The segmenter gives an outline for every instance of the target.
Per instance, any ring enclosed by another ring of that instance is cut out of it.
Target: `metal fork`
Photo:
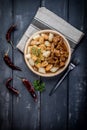
[[[75,64],[71,63],[70,63],[66,72],[63,76],[57,83],[55,87],[53,87],[49,94],[51,96],[56,90],[60,85],[65,78],[68,74],[69,72],[73,70],[76,66]]]

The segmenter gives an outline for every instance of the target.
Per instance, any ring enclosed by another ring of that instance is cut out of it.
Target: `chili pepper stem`
[[[12,41],[9,41],[9,45],[10,43],[12,47],[14,49],[16,49],[14,46]]]
[[[40,75],[39,78],[40,83],[42,83],[42,80]]]
[[[8,55],[9,51],[9,47],[8,46],[7,53],[6,51],[5,55]]]
[[[23,79],[23,77],[21,77],[17,75],[16,75],[18,79],[24,80]]]
[[[37,101],[37,96],[33,87],[30,82],[31,81],[29,81],[25,78],[21,77],[17,75],[16,75],[18,79],[21,79],[22,81],[22,82],[31,95],[33,98],[36,103]]]

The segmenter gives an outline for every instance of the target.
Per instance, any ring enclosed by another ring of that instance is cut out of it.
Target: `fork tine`
[[[69,64],[73,67],[77,66],[75,64],[71,63]]]

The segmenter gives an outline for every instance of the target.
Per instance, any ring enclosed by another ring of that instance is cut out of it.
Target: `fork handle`
[[[62,77],[57,83],[55,87],[53,87],[49,94],[51,96],[56,90],[60,85],[65,78],[71,70],[68,68],[68,69]]]

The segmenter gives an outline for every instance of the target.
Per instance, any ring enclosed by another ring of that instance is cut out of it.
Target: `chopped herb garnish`
[[[32,47],[32,49],[31,50],[33,55],[39,56],[41,53],[41,49],[39,49],[36,47]]]
[[[41,53],[41,49],[37,49],[38,55],[42,54]]]
[[[35,64],[38,64],[39,63],[37,59],[35,62]]]
[[[40,80],[34,80],[33,84],[34,88],[36,91],[40,91],[41,92],[45,90],[45,83],[44,82],[40,82]]]

